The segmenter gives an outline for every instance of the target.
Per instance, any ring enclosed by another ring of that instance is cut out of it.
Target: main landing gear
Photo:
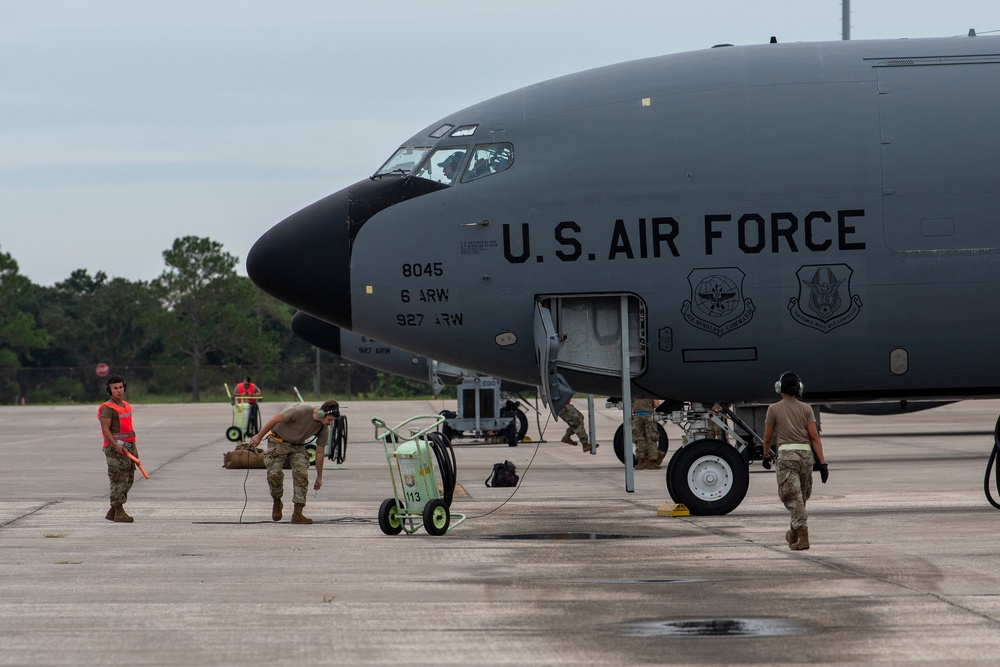
[[[685,432],[684,445],[676,451],[670,459],[666,471],[667,488],[671,499],[686,506],[692,515],[725,515],[737,508],[747,493],[749,482],[749,463],[754,452],[753,441],[757,436],[731,411],[725,408],[720,412],[730,418],[731,422],[740,425],[746,433],[742,436],[732,428],[729,422],[702,404],[691,403],[668,414],[669,420],[679,426]],[[724,438],[731,439],[735,444],[725,443]]]

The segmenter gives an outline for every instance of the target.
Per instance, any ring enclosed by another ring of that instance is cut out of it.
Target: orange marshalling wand
[[[134,462],[145,479],[149,478],[148,474],[143,467],[140,460],[132,454],[126,449],[123,448],[125,455]]]

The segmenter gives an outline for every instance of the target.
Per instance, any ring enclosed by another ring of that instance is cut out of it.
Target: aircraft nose
[[[351,328],[350,251],[347,190],[341,190],[295,213],[273,227],[258,239],[247,255],[246,267],[249,277],[262,290],[277,299],[300,310],[347,329]]]

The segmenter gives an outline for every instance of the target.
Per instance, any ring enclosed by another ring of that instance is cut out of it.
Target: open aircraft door
[[[533,329],[534,343],[541,381],[538,389],[543,401],[555,417],[572,397],[573,391],[557,367],[560,341],[549,308],[536,300]]]
[[[573,391],[558,367],[577,372],[621,377],[623,405],[631,406],[630,380],[643,373],[646,366],[645,306],[637,296],[628,294],[577,294],[571,295],[548,295],[537,298],[534,321],[534,341],[543,385],[539,392],[555,416],[572,397]],[[623,410],[624,451],[631,451],[631,409]],[[634,491],[632,457],[626,457],[626,491]]]

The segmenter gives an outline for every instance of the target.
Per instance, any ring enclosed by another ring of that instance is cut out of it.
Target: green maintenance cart
[[[245,445],[248,439],[260,430],[260,415],[257,403],[263,397],[259,395],[233,395],[230,391],[227,383],[223,383],[233,409],[233,424],[225,430],[227,440]]]
[[[372,418],[376,440],[382,441],[390,473],[394,496],[383,501],[378,514],[379,528],[387,535],[396,535],[403,531],[411,535],[423,526],[428,534],[435,536],[443,535],[466,519],[464,514],[451,514],[450,505],[455,483],[455,463],[450,444],[441,434],[434,432],[445,419],[439,415],[419,415],[405,420],[394,428],[390,427],[379,417]],[[440,489],[434,465],[436,460],[443,479]],[[426,427],[419,428],[409,425],[417,421],[430,421]],[[401,432],[404,427],[408,427],[409,435],[404,437]],[[458,521],[451,523],[452,517],[458,517]]]

